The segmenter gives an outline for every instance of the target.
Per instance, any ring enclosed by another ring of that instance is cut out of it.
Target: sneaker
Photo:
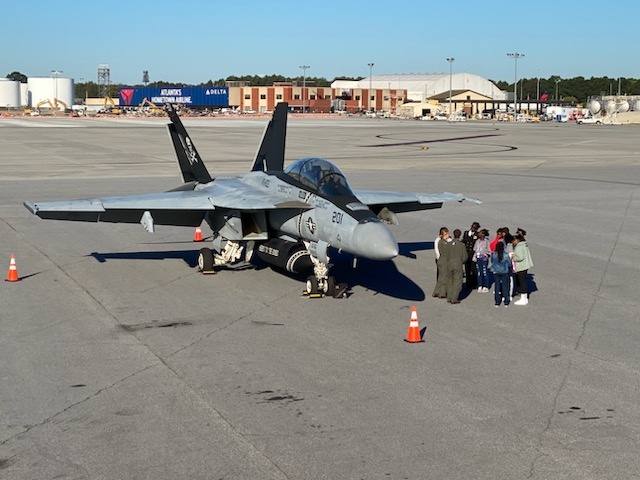
[[[495,304],[495,308],[499,308],[499,304]]]
[[[477,290],[479,293],[482,292],[483,292],[483,288],[482,287],[478,287]]]
[[[513,303],[516,305],[527,305],[528,303],[528,298],[526,294],[519,297],[521,298]]]
[[[485,293],[489,292],[489,289],[486,287],[482,287],[482,291]]]
[[[504,307],[507,308],[508,308],[509,304],[505,304]]]

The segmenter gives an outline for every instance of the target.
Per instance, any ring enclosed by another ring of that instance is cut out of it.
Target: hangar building
[[[330,85],[336,89],[395,89],[407,91],[407,100],[411,101],[422,102],[444,93],[448,93],[451,85],[451,90],[462,91],[467,90],[475,92],[480,95],[495,100],[506,100],[506,94],[502,91],[492,82],[477,75],[468,73],[455,73],[450,76],[448,73],[412,74],[387,74],[375,75],[356,81],[337,80]]]

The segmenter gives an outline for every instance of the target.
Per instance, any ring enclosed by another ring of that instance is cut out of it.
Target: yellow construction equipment
[[[145,97],[138,107],[138,112],[149,113],[155,116],[164,115],[164,111],[162,107],[159,107]]]
[[[49,113],[54,115],[60,111],[68,111],[69,109],[68,105],[63,101],[57,98],[51,99],[46,99],[39,102],[31,109],[25,109],[25,115],[36,115],[45,113]],[[42,106],[45,110],[45,112],[40,111]]]
[[[45,99],[37,103],[33,108],[29,108],[25,109],[25,115],[37,116],[40,115],[54,115],[57,109],[53,102],[49,99]],[[41,106],[43,108],[41,111]]]
[[[108,95],[104,97],[104,111],[111,114],[118,115],[122,112],[121,111],[115,103],[115,101]]]
[[[56,108],[53,103],[50,99],[46,99],[37,103],[34,108],[36,110],[41,109],[39,108],[44,106],[52,110],[52,111],[56,109]]]
[[[62,110],[65,111],[69,110],[69,108],[67,104],[63,101],[57,98],[54,98],[53,100],[53,104],[56,110],[60,110],[60,107],[62,107]]]

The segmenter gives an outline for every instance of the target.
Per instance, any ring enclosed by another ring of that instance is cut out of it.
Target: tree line
[[[632,78],[591,77],[587,79],[581,76],[565,79],[558,76],[552,76],[548,78],[523,78],[518,81],[517,93],[518,99],[536,101],[538,90],[541,97],[546,93],[548,102],[557,99],[566,102],[584,103],[592,96],[616,95],[618,92],[622,95],[640,94],[640,80]],[[514,92],[514,82],[498,81],[490,80],[503,91]]]
[[[592,96],[623,94],[623,95],[640,94],[640,79],[630,78],[591,77],[587,79],[581,76],[565,79],[558,76],[551,76],[547,78],[525,78],[518,80],[517,95],[519,99],[536,101],[538,93],[542,96],[546,93],[546,101],[552,101],[556,99],[566,102],[584,103]],[[339,77],[329,80],[324,77],[302,76],[290,77],[274,74],[262,76],[258,75],[230,76],[196,84],[192,84],[177,82],[158,81],[135,85],[121,84],[112,84],[108,86],[107,94],[112,97],[117,97],[119,88],[132,87],[147,87],[156,88],[176,86],[181,87],[204,87],[225,86],[227,81],[241,81],[250,86],[259,86],[272,85],[277,82],[297,82],[300,86],[304,81],[308,85],[313,85],[319,87],[330,87],[331,83],[337,80],[360,80],[367,77]],[[94,97],[101,96],[100,86],[94,81],[75,83],[77,98]],[[514,83],[501,80],[490,80],[501,90],[512,92],[514,87]],[[27,83],[27,76],[19,72],[14,71],[5,77],[11,80]]]

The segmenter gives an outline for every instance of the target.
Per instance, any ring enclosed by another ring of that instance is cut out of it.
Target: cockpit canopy
[[[318,158],[302,158],[289,165],[284,171],[285,174],[311,188],[327,196],[353,196],[353,193],[343,173],[333,164],[326,159]]]

